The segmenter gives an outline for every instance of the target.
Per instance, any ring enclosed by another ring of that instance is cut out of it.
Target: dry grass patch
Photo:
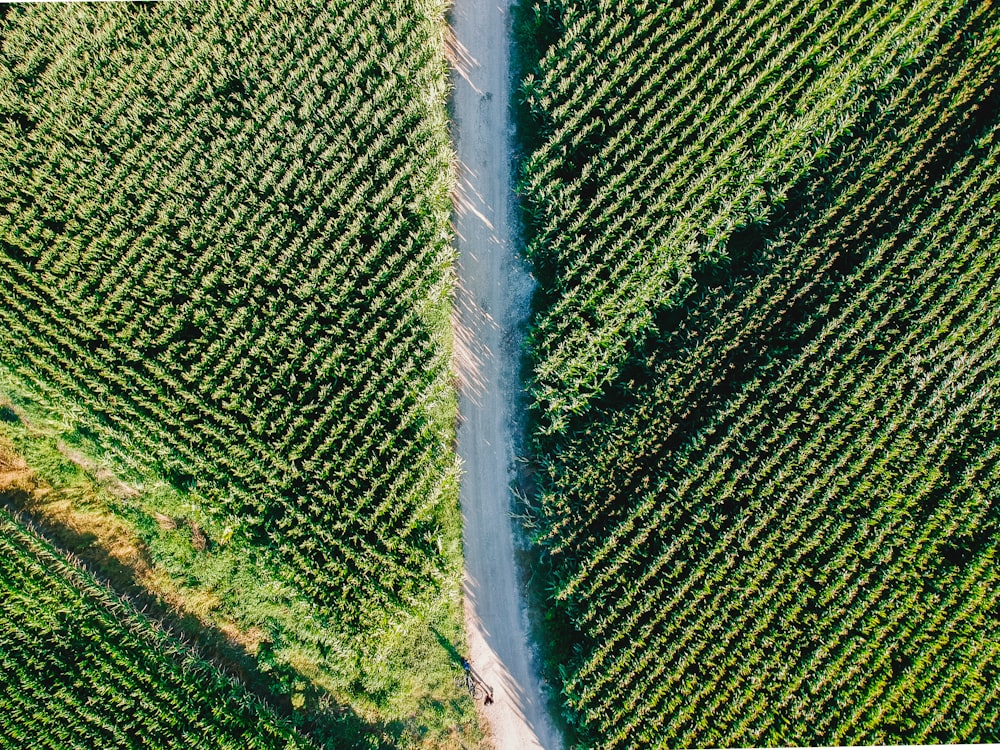
[[[109,509],[107,493],[119,498],[136,496],[139,492],[61,441],[57,445],[60,453],[83,470],[76,482],[65,487],[56,488],[33,470],[6,436],[0,435],[0,501],[13,510],[26,514],[50,539],[82,560],[120,592],[144,599],[152,598],[173,619],[184,622],[188,631],[193,618],[201,627],[221,633],[230,645],[254,655],[265,637],[260,628],[241,629],[234,622],[218,619],[219,598],[214,592],[206,590],[181,592],[168,574],[153,563],[147,548],[132,526]],[[156,521],[164,528],[177,528],[179,521],[163,514],[156,514]],[[194,541],[205,543],[204,532],[193,522],[181,521],[190,528]]]

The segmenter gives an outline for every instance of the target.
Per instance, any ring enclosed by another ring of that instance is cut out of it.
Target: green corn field
[[[0,746],[14,750],[26,748],[113,748],[205,746],[224,748],[306,748],[315,747],[244,688],[132,608],[129,603],[116,597],[5,512],[0,510],[0,667],[3,677],[0,686]]]
[[[521,17],[526,45],[537,45],[537,61],[522,80],[521,94],[533,140],[521,174],[532,258],[543,283],[531,341],[538,540],[554,570],[550,598],[573,644],[560,671],[567,716],[587,746],[608,748],[996,742],[1000,736],[1000,634],[997,561],[1000,422],[997,206],[1000,171],[1000,13],[993,3],[787,3],[533,3]]]

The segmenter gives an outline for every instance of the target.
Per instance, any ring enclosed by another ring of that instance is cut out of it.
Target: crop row
[[[646,24],[640,3],[628,4],[616,20],[566,12],[564,34],[524,88],[548,138],[529,158],[523,185],[535,223],[533,251],[551,299],[534,332],[541,541],[556,564],[552,592],[579,640],[562,685],[569,712],[595,747],[736,746],[982,741],[995,737],[998,692],[996,516],[989,499],[1000,487],[1000,445],[995,420],[1000,379],[996,226],[1000,141],[995,82],[999,73],[1000,19],[991,4],[956,4],[946,9],[899,3],[871,18],[869,6],[759,3],[662,9],[670,23]],[[593,91],[597,80],[614,81],[585,106],[577,90]],[[831,89],[828,71],[854,82]],[[760,188],[764,203],[735,191]],[[648,322],[632,328],[621,320],[631,314]]]
[[[0,618],[0,709],[5,717],[0,728],[0,747],[188,747],[210,737],[215,746],[236,748],[311,747],[308,742],[248,692],[108,592],[5,513],[0,513],[0,583],[4,604]]]

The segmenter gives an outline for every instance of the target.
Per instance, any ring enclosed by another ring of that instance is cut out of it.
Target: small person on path
[[[484,705],[490,705],[494,703],[493,692],[494,691],[490,690],[486,694],[484,700]]]

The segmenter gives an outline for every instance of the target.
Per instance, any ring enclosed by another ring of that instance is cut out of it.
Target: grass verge
[[[200,649],[314,738],[329,746],[458,748],[476,746],[483,737],[470,699],[454,685],[455,664],[437,636],[461,646],[460,569],[455,571],[433,601],[408,618],[386,621],[383,628],[363,639],[336,641],[332,624],[323,621],[279,571],[243,542],[238,531],[207,511],[196,492],[186,492],[156,478],[124,475],[95,458],[99,450],[92,437],[21,393],[0,377],[0,500],[13,510],[26,513],[55,544],[77,556],[109,585],[198,644]],[[451,534],[456,549],[445,551],[451,560],[459,559],[458,536]],[[461,524],[457,508],[449,523]]]

